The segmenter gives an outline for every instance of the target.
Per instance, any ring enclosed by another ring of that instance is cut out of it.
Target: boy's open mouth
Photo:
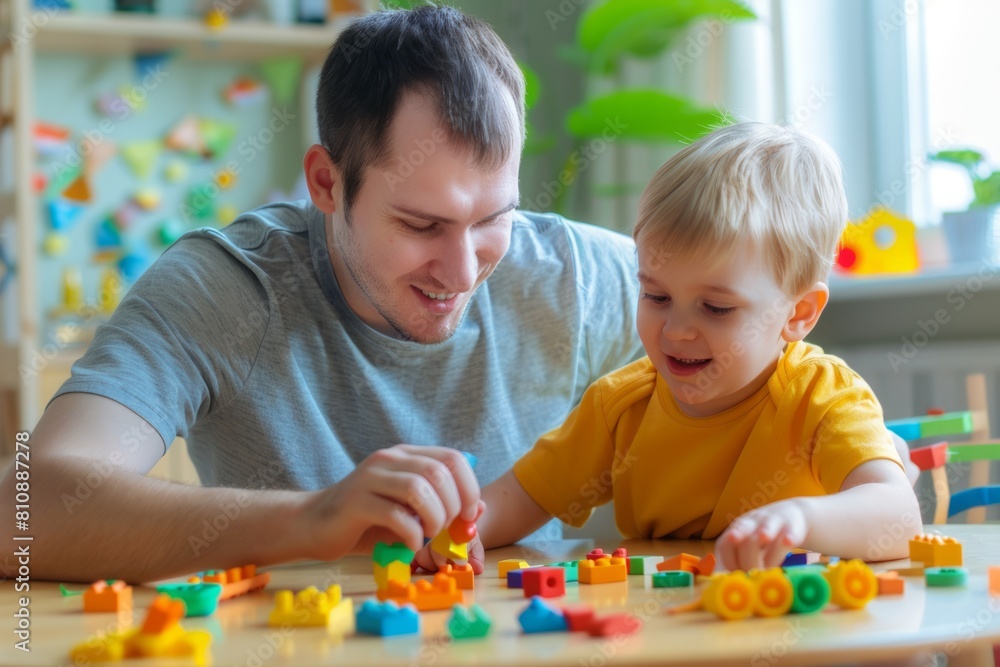
[[[670,371],[676,375],[691,375],[699,372],[707,366],[712,360],[711,358],[703,359],[681,358],[667,355],[668,364]]]

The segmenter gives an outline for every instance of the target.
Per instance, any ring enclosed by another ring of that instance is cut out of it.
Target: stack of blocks
[[[389,581],[394,581],[406,584],[410,584],[411,574],[410,564],[415,553],[402,543],[396,543],[389,545],[383,542],[378,542],[375,546],[373,553],[373,572],[377,589],[380,590],[386,587]]]

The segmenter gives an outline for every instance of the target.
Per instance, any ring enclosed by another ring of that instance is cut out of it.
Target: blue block
[[[381,602],[369,599],[365,601],[356,614],[356,632],[381,636],[394,636],[420,633],[419,615],[414,607],[408,604],[400,607],[394,602],[390,601]]]
[[[952,495],[950,499],[948,516],[951,517],[972,508],[985,506],[1000,503],[1000,485],[992,485],[962,490]]]
[[[909,420],[900,420],[885,422],[887,429],[895,433],[904,440],[909,441],[919,439],[921,436],[920,422],[911,419]]]
[[[518,619],[525,633],[568,632],[568,626],[565,616],[559,611],[546,604],[540,596],[534,596],[527,607],[519,614]]]
[[[522,568],[517,570],[510,570],[507,574],[507,587],[519,589],[523,588],[523,572]]]
[[[805,565],[808,564],[808,553],[799,553],[789,552],[781,564],[781,567]]]

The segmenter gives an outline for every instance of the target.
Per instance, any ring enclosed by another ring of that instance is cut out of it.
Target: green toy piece
[[[960,445],[949,444],[947,450],[948,462],[971,462],[987,460],[1000,460],[1000,444],[978,444],[964,443]]]
[[[790,612],[806,614],[816,612],[822,609],[829,603],[831,596],[831,591],[828,581],[816,570],[805,570],[803,566],[784,571],[792,584],[794,593],[794,597]]]
[[[693,577],[692,573],[678,570],[676,571],[669,570],[652,574],[652,583],[654,588],[672,588],[687,587],[693,585]]]
[[[490,631],[492,620],[478,604],[474,604],[468,609],[456,604],[453,608],[453,614],[448,623],[449,633],[453,639],[471,639],[485,637]]]
[[[925,569],[926,585],[930,587],[964,587],[967,583],[968,572],[966,568],[960,567],[935,567]]]
[[[413,559],[414,555],[414,551],[410,550],[404,543],[399,542],[389,545],[383,542],[378,542],[375,546],[372,558],[373,562],[383,567],[387,567],[391,563],[397,561],[409,564]]]
[[[550,564],[548,567],[560,567],[564,569],[565,573],[565,582],[578,582],[578,561],[565,561]]]
[[[194,617],[211,615],[217,608],[222,592],[222,585],[217,583],[202,583],[192,584],[185,583],[181,584],[165,584],[157,586],[156,590],[174,599],[182,600],[186,606],[185,616]]]

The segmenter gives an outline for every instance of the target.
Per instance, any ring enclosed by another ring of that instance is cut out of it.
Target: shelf
[[[42,52],[102,55],[117,55],[181,50],[186,57],[205,60],[254,61],[276,56],[299,56],[307,65],[322,63],[342,24],[328,25],[299,24],[288,26],[270,23],[234,20],[221,30],[212,30],[198,20],[130,14],[92,14],[66,13],[52,15],[44,25],[40,26],[36,37],[38,50]]]
[[[925,269],[918,273],[912,274],[856,277],[830,276],[831,303],[925,295],[945,294],[963,287],[972,292],[1000,289],[1000,262],[985,260]]]

